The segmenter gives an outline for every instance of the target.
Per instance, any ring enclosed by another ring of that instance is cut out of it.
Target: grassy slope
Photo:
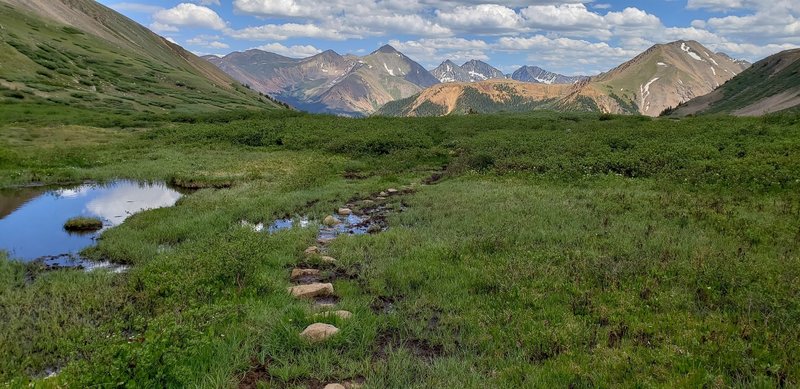
[[[711,106],[702,112],[707,113],[729,113],[748,106],[768,97],[785,92],[800,93],[800,59],[773,75],[773,67],[775,60],[769,58],[756,64],[730,80],[721,87],[721,100],[712,102]]]
[[[0,3],[0,22],[4,27],[0,32],[0,106],[7,121],[31,121],[44,117],[85,123],[91,117],[108,117],[109,112],[123,117],[135,115],[177,115],[196,114],[223,110],[260,109],[273,109],[276,104],[236,83],[209,64],[195,58],[196,65],[186,52],[135,24],[119,22],[113,28],[122,29],[126,26],[132,31],[123,30],[122,34],[130,34],[137,50],[109,41],[74,28],[42,19]]]
[[[14,262],[0,261],[0,352],[0,381],[23,383],[53,367],[64,368],[58,376],[45,382],[75,386],[136,382],[138,386],[233,386],[255,364],[266,364],[273,386],[286,388],[363,376],[370,387],[693,386],[769,386],[800,383],[798,277],[800,139],[797,117],[773,116],[761,119],[693,118],[682,121],[552,114],[406,119],[353,119],[281,114],[270,118],[221,124],[172,125],[140,131],[70,127],[1,127],[0,132],[0,174],[3,184],[116,177],[167,179],[178,175],[199,180],[229,180],[238,184],[227,190],[202,190],[181,200],[176,207],[146,212],[109,231],[91,255],[134,264],[128,274],[64,272],[39,273]],[[355,276],[334,281],[343,308],[356,313],[350,322],[336,322],[342,335],[318,347],[303,343],[296,334],[313,320],[306,304],[285,296],[288,272],[315,237],[314,230],[290,230],[268,237],[237,227],[239,219],[267,222],[286,213],[321,216],[352,198],[424,178],[447,163],[446,180],[402,198],[409,209],[390,218],[391,230],[378,235],[338,239],[332,246],[338,270]],[[396,301],[387,314],[369,309],[380,298]],[[343,180],[342,173],[365,179]]]

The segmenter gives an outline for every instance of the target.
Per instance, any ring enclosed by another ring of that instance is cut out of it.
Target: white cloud
[[[331,40],[342,40],[355,36],[351,35],[346,35],[334,29],[325,29],[313,24],[305,24],[288,23],[284,24],[271,24],[253,27],[249,27],[238,30],[227,30],[226,33],[230,36],[236,39],[255,40],[283,40],[298,37],[328,39]]]
[[[389,44],[415,60],[421,62],[426,68],[433,68],[446,59],[452,60],[458,63],[474,59],[487,61],[491,58],[485,52],[491,48],[489,44],[482,40],[470,40],[462,38],[434,38],[409,41],[390,40]]]
[[[296,45],[287,47],[279,43],[271,43],[255,47],[257,49],[270,52],[289,57],[298,58],[303,58],[315,55],[323,51],[311,45]]]
[[[187,45],[218,49],[226,49],[230,47],[227,43],[221,42],[219,36],[200,36],[193,38],[186,41]]]
[[[481,4],[474,6],[458,6],[449,11],[436,10],[436,16],[438,21],[445,26],[463,31],[468,31],[472,33],[489,33],[520,32],[525,30],[523,18],[513,9],[501,5],[493,4]]]
[[[217,13],[209,8],[190,3],[182,3],[172,8],[158,11],[153,16],[154,23],[150,26],[161,31],[175,31],[180,27],[186,27],[205,28],[217,30],[221,30],[226,28],[226,23]]]

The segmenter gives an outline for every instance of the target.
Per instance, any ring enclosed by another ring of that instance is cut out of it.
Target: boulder
[[[292,270],[290,278],[293,280],[304,277],[315,276],[319,276],[321,273],[321,271],[317,269],[304,269],[296,268]]]
[[[342,222],[335,217],[331,215],[329,215],[323,220],[323,224],[330,227],[335,226],[342,223]]]
[[[325,340],[329,338],[339,332],[339,329],[333,325],[321,323],[315,323],[308,326],[300,335],[303,338],[311,342],[320,342]]]
[[[342,216],[347,216],[352,214],[353,212],[351,209],[347,208],[341,208],[339,209],[338,210],[338,214]]]
[[[292,296],[299,298],[307,298],[309,299],[321,296],[329,296],[334,294],[334,289],[332,283],[311,283],[313,284],[301,285],[293,286],[288,288],[288,290]]]
[[[305,255],[308,256],[312,256],[320,253],[320,251],[318,247],[316,246],[309,246],[304,252]]]

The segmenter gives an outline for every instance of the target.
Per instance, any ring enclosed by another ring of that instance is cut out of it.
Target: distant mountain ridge
[[[724,54],[713,54],[699,43],[692,41],[679,41],[671,43],[655,45],[636,57],[607,72],[592,78],[579,78],[568,84],[557,84],[558,76],[537,71],[533,68],[525,69],[525,75],[517,72],[517,78],[531,78],[538,83],[503,80],[491,80],[475,83],[453,83],[436,85],[408,98],[392,102],[381,108],[376,114],[390,116],[433,116],[470,113],[486,113],[504,111],[523,111],[537,109],[547,109],[571,111],[588,111],[656,116],[669,107],[673,107],[694,97],[707,94],[746,68],[747,64],[734,60]],[[542,83],[537,77],[553,83]]]
[[[0,92],[0,100],[12,101],[17,104],[58,105],[75,109],[100,110],[105,112],[124,113],[138,112],[161,113],[183,112],[188,113],[247,108],[252,109],[277,108],[278,104],[248,89],[214,66],[122,15],[92,0],[0,0]]]
[[[550,84],[573,84],[579,81],[590,78],[587,76],[566,76],[545,70],[536,66],[523,66],[511,74],[510,78],[514,80],[526,82]]]
[[[800,48],[781,52],[757,62],[748,69],[737,75],[709,94],[692,99],[678,106],[670,115],[677,116],[685,116],[691,114],[714,113],[722,113],[740,116],[756,116],[776,112],[791,110],[800,110]]]
[[[212,63],[233,77],[259,91],[270,95],[295,107],[312,112],[359,116],[370,114],[387,102],[406,97],[439,82],[424,68],[389,45],[385,45],[366,56],[360,57],[351,55],[343,56],[331,50],[304,59],[294,59],[255,49],[244,52],[235,52],[223,57],[206,58]]]

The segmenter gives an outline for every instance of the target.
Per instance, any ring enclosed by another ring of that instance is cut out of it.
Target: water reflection
[[[98,217],[104,220],[104,229],[119,225],[130,216],[140,211],[174,205],[182,194],[161,183],[143,183],[122,180],[106,184],[87,184],[74,187],[51,190],[43,189],[35,189],[3,190],[0,195],[0,249],[8,252],[11,258],[29,261],[42,258],[46,258],[54,264],[65,266],[75,266],[74,254],[93,244],[100,232],[85,234],[70,234],[63,229],[64,223],[70,218],[77,216]]]

